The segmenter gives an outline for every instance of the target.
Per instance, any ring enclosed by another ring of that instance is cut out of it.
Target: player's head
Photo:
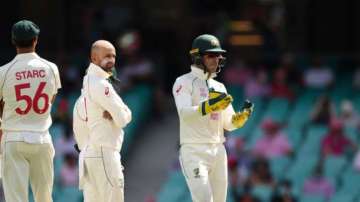
[[[12,38],[12,42],[16,47],[18,49],[35,49],[40,31],[39,27],[34,23],[28,20],[21,20],[16,23],[12,26],[12,30],[11,34]]]
[[[103,69],[108,72],[111,72],[115,64],[116,53],[115,48],[109,41],[103,40],[98,40],[92,44],[91,51],[91,62],[99,66]]]
[[[204,69],[204,72],[216,73],[220,72],[221,68],[224,66],[225,62],[225,57],[223,57],[223,54],[227,52],[226,51],[222,49],[219,41],[215,36],[207,34],[204,34],[197,37],[193,40],[192,47],[190,51],[191,58],[194,65],[202,69]]]

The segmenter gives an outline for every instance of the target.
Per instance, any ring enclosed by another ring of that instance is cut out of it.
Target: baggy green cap
[[[40,31],[39,27],[34,23],[28,20],[21,20],[13,25],[12,28],[12,40],[17,41],[21,41],[30,40],[39,35]]]

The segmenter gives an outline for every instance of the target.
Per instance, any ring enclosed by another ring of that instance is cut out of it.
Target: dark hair
[[[36,38],[35,36],[34,38],[27,40],[13,40],[13,44],[17,47],[22,48],[27,48],[32,46]]]

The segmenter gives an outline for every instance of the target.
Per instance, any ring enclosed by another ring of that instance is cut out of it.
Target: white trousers
[[[52,192],[54,175],[53,168],[53,160],[55,152],[53,145],[48,143],[38,144],[31,144],[19,141],[10,141],[2,143],[3,148],[2,149],[3,154],[2,163],[2,180],[6,202],[28,202],[28,193],[29,179],[30,182],[35,202],[52,202]]]
[[[91,149],[87,148],[84,153],[84,178],[83,183],[84,202],[124,202],[124,183],[123,168],[121,164],[120,153],[117,151],[110,149],[101,148],[99,149]]]
[[[193,202],[225,202],[226,200],[228,181],[227,160],[227,156],[225,148],[223,144],[183,144],[180,149],[180,162],[182,169],[182,171],[186,179],[187,184],[190,190]]]

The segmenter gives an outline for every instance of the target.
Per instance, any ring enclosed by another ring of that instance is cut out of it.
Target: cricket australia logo
[[[212,40],[211,41],[211,45],[216,46],[220,46],[220,44],[218,40],[214,39]]]
[[[200,172],[199,168],[196,168],[193,170],[194,174],[194,178],[200,178]]]

